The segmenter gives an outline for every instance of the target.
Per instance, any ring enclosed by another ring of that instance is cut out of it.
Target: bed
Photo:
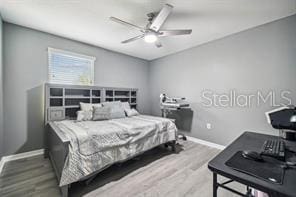
[[[45,154],[50,160],[55,171],[63,197],[68,196],[68,191],[72,183],[79,181],[89,181],[101,171],[116,163],[123,162],[157,146],[165,144],[171,146],[172,151],[175,151],[176,137],[177,128],[172,120],[159,117],[138,114],[134,116],[121,118],[97,121],[90,120],[88,121],[78,121],[74,119],[64,118],[60,120],[54,120],[48,121],[47,126],[46,147]]]

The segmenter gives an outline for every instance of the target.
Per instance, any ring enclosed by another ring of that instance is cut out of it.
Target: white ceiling
[[[161,57],[217,39],[260,25],[285,17],[292,15],[296,13],[296,0],[166,0],[61,0],[0,0],[0,11],[2,16],[5,21],[50,33],[94,45],[133,56],[149,60],[155,59]],[[145,26],[147,22],[146,13],[159,11],[165,2],[175,6],[172,13],[163,27],[163,29],[172,29],[193,28],[193,33],[188,36],[181,36],[161,38],[163,48],[157,48],[152,44],[145,43],[142,39],[128,44],[121,44],[120,41],[130,38],[139,34],[137,31],[113,22],[109,20],[109,16],[114,16],[141,26]]]

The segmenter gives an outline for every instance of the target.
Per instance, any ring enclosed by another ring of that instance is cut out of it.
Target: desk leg
[[[217,197],[218,184],[217,183],[217,174],[215,173],[213,173],[213,197]]]

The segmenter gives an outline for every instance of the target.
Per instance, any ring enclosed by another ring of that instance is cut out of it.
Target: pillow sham
[[[99,107],[95,106],[93,108],[93,118],[91,119],[96,120],[106,120],[110,119],[111,109],[110,107],[106,106]]]
[[[116,101],[112,102],[105,102],[104,101],[103,106],[110,107],[110,119],[114,119],[123,118],[127,117],[125,115],[124,107],[123,109],[122,104],[120,101]]]
[[[128,117],[135,116],[139,115],[139,112],[135,109],[128,109],[130,110],[125,110],[126,114]]]
[[[100,107],[103,105],[99,103],[92,104],[94,103],[86,103],[80,102],[80,109],[83,111],[93,111],[93,107],[96,106],[96,107]]]
[[[122,108],[123,106],[124,110],[128,110],[131,109],[130,104],[127,102],[122,102]]]
[[[93,111],[85,111],[79,110],[81,111],[77,111],[77,121],[85,121],[92,120],[92,115],[93,117],[92,112]]]

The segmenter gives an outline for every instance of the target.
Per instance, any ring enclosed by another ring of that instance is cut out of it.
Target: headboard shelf
[[[69,106],[65,106],[65,108],[79,108],[81,106],[77,105],[67,105]]]
[[[87,96],[79,95],[75,96],[77,95],[66,95],[65,98],[71,98],[69,99],[74,98],[78,99],[81,98],[91,98],[91,96]]]
[[[131,95],[132,97],[136,97],[137,95],[137,91],[131,91]]]
[[[135,108],[137,108],[137,104],[131,104],[131,108],[137,109]]]
[[[101,103],[101,99],[92,99],[92,103]]]
[[[61,96],[62,98],[63,94],[63,89],[61,88],[53,88],[51,89],[50,90],[50,96],[54,96],[52,97],[57,96]]]
[[[137,108],[137,93],[138,89],[132,88],[122,88],[110,87],[90,86],[70,85],[56,84],[52,84],[46,83],[45,86],[45,111],[46,123],[57,120],[70,119],[76,118],[76,112],[80,109],[79,102],[92,103],[97,103],[115,101],[129,102],[132,108]]]
[[[63,106],[63,99],[61,98],[51,98],[50,101],[50,106],[55,106],[55,107],[59,106]]]
[[[114,98],[130,98],[130,96],[114,96]]]
[[[91,93],[92,96],[95,97],[101,97],[101,90],[92,90]]]

